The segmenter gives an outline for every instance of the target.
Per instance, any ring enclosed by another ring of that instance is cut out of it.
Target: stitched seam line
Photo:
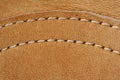
[[[100,48],[106,51],[114,53],[120,55],[120,51],[114,50],[108,47],[107,47],[97,44],[89,42],[77,40],[70,40],[56,39],[48,39],[46,40],[34,40],[21,43],[20,43],[10,46],[0,49],[0,52],[6,51],[6,50],[18,47],[19,46],[30,44],[34,43],[38,43],[51,42],[56,42],[60,43],[61,42],[72,43],[79,44],[83,44],[95,47]]]
[[[116,29],[120,29],[120,27],[119,26],[111,25],[111,24],[99,21],[90,19],[86,19],[77,17],[54,17],[50,16],[52,17],[46,17],[48,18],[42,17],[34,19],[18,20],[20,21],[18,21],[9,23],[1,25],[0,28],[1,29],[5,27],[6,27],[17,24],[29,22],[39,21],[52,20],[75,20],[83,22],[88,22],[97,24],[110,27]]]

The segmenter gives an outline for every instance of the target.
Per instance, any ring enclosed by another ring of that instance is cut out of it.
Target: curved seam
[[[75,12],[75,13],[84,13],[84,14],[87,14],[101,18],[110,20],[120,22],[120,19],[119,18],[114,18],[115,17],[107,16],[107,15],[105,15],[91,11],[88,11],[88,10],[41,10],[40,12],[30,12],[31,13],[21,14],[3,19],[2,20],[7,20],[8,19],[14,18],[19,16],[22,16],[22,15],[39,14],[39,13],[44,13],[44,12],[68,12],[69,14],[70,12]],[[1,21],[1,20],[0,21]]]
[[[34,43],[38,43],[51,42],[59,42],[57,43],[64,42],[69,43],[82,44],[88,45],[102,49],[109,52],[113,52],[112,53],[120,55],[120,51],[114,50],[110,48],[106,47],[105,46],[94,43],[89,42],[85,41],[77,40],[70,40],[56,39],[47,39],[45,40],[34,40],[21,43],[16,44],[14,45],[8,46],[4,48],[0,49],[0,53],[1,52],[14,48],[15,48],[19,46],[30,44]]]
[[[6,27],[17,24],[29,22],[39,21],[52,20],[74,20],[84,22],[88,22],[98,24],[103,26],[107,26],[112,28],[115,29],[120,29],[120,27],[119,26],[115,26],[108,23],[95,20],[82,18],[78,17],[57,17],[52,16],[48,17],[45,17],[47,18],[43,17],[31,19],[21,20],[14,22],[9,23],[1,25],[0,28],[0,29],[4,29],[2,28]]]

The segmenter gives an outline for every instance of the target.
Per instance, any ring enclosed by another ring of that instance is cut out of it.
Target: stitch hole
[[[48,42],[48,40],[44,40],[44,42]]]
[[[82,18],[78,18],[79,22],[81,19]]]
[[[106,47],[104,46],[100,47],[103,49]]]
[[[92,19],[88,19],[89,22],[92,22]]]
[[[33,19],[36,21],[38,21],[38,18],[35,18],[37,19]]]
[[[13,24],[17,24],[17,22],[13,22]]]
[[[91,46],[95,46],[95,43],[94,43],[92,44],[91,45]]]
[[[103,22],[100,21],[99,24],[101,25]]]
[[[111,49],[110,52],[111,52],[115,51]]]
[[[112,28],[114,26],[110,24],[109,26]]]
[[[48,20],[49,17],[46,17],[43,19]]]
[[[5,49],[10,49],[10,46],[9,46]]]
[[[39,21],[39,18],[36,18],[35,21]]]
[[[73,40],[73,43],[76,43],[77,41],[78,40]]]
[[[25,42],[25,44],[28,44],[28,42]]]
[[[69,20],[72,18],[68,17],[65,19]]]
[[[84,40],[82,44],[85,44],[86,42]]]
[[[33,41],[36,43],[38,43],[38,40]]]
[[[53,40],[56,42],[59,40],[55,39]]]
[[[16,45],[16,46],[20,46],[18,42]],[[25,41],[25,43],[26,43],[26,42]]]
[[[59,19],[59,17],[56,17],[56,19]]]
[[[64,42],[67,42],[69,40],[64,40]]]
[[[29,21],[28,20],[27,18],[26,20],[22,20],[25,22]]]
[[[1,28],[7,27],[5,25],[1,25],[3,26]]]

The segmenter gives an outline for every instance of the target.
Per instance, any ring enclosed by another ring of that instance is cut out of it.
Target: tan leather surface
[[[0,1],[1,10],[0,15],[0,26],[2,26],[0,29],[0,80],[119,80],[120,70],[119,72],[120,66],[120,55],[114,52],[115,50],[119,52],[120,48],[120,32],[119,28],[115,29],[113,27],[114,25],[119,27],[119,22],[114,20],[109,19],[100,17],[86,13],[75,11],[76,10],[90,10],[97,13],[104,14],[111,17],[119,18],[119,14],[114,14],[119,10],[114,8],[120,5],[116,2],[120,0],[114,2],[111,0],[107,1],[101,1],[98,6],[97,3],[100,1],[94,0],[89,0],[85,1],[85,0],[68,1],[62,0],[64,1],[52,0],[46,1],[40,0],[14,0],[10,1],[6,0],[2,0],[4,1]],[[27,42],[31,41],[42,40],[47,40],[50,39],[55,39],[59,40],[60,39],[64,40],[64,42],[56,42],[58,41],[50,42],[36,43],[28,44]],[[82,44],[78,44],[74,42],[70,43],[71,42],[65,42],[65,40],[76,40],[86,42]],[[80,20],[71,20],[72,17],[80,18]],[[49,21],[49,17],[58,17],[55,19]],[[44,18],[45,20],[38,21],[37,18]],[[25,45],[19,46],[19,44],[26,42]],[[66,20],[60,20],[60,17],[64,17]],[[99,23],[92,22],[93,20],[101,22]],[[93,43],[91,47],[87,42]],[[101,47],[96,47],[96,44],[103,46]],[[24,22],[17,24],[18,21],[24,21]],[[4,26],[9,23],[12,23],[12,25]],[[13,45],[15,45],[15,48],[9,48]],[[102,24],[104,23],[108,23],[108,26]],[[87,21],[82,21],[82,19],[89,20]],[[97,5],[95,7],[90,5]],[[34,21],[27,21],[32,19]],[[105,3],[107,5],[104,8]],[[53,11],[57,9],[59,11]],[[109,50],[105,48],[111,48]],[[2,5],[6,3],[7,5]],[[7,9],[9,5],[9,10]],[[8,48],[4,51],[2,50]],[[66,4],[69,3],[70,5]],[[42,10],[47,10],[45,11]]]
[[[119,65],[120,60],[119,56],[110,53],[102,50],[98,48],[95,48],[90,46],[78,45],[70,43],[40,43],[37,44],[33,44],[27,45],[20,47],[16,47],[18,48],[11,49],[5,52],[2,53],[0,57],[0,63],[2,68],[1,73],[1,79],[6,80],[30,80],[40,79],[45,80],[69,80],[80,80],[78,79],[87,80],[119,80],[119,75],[120,63]]]
[[[17,15],[19,14],[20,15],[28,13],[33,13],[42,11],[51,10],[77,10],[75,11],[83,10],[95,12],[100,14],[104,14],[105,15],[114,17],[119,18],[120,13],[119,9],[120,5],[119,6],[120,0],[74,0],[76,1],[72,0],[67,1],[69,0],[10,0],[12,1],[7,0],[3,0],[1,1],[0,2],[0,6],[2,11],[0,13],[1,20],[2,19]]]

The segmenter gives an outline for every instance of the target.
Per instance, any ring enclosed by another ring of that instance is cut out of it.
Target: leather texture
[[[120,80],[120,40],[120,29],[119,21],[120,23],[119,14],[119,6],[120,0],[115,0],[117,1],[111,0],[75,0],[77,1],[71,0],[15,0],[0,0],[0,10],[1,8],[0,15],[0,80]]]

